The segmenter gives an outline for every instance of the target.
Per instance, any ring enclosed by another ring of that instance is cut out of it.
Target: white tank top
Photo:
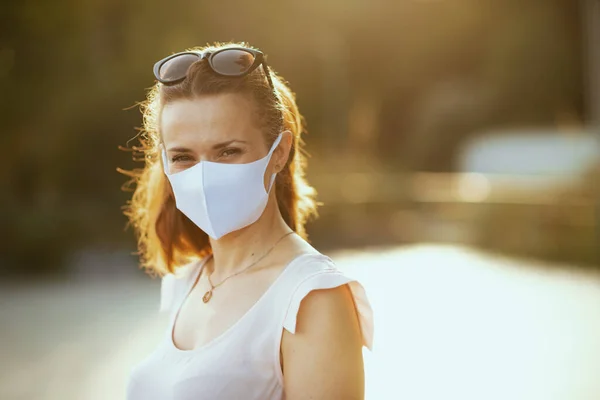
[[[330,258],[320,254],[305,254],[297,257],[289,263],[262,296],[238,321],[219,336],[198,348],[191,350],[182,350],[173,345],[172,330],[176,316],[198,277],[207,259],[177,271],[179,276],[168,274],[162,280],[161,310],[169,311],[170,317],[166,335],[154,352],[132,369],[127,388],[127,400],[240,400],[284,400],[283,378],[279,358],[282,329],[295,333],[297,311],[302,300],[311,290],[332,288],[348,284],[352,293],[363,336],[363,344],[370,349],[372,345],[373,325],[372,311],[362,286],[337,270]]]

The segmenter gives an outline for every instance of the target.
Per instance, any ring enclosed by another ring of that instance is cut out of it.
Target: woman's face
[[[216,95],[208,95],[191,100],[178,100],[165,106],[162,111],[161,120],[161,131],[163,143],[166,151],[170,174],[182,171],[191,167],[201,161],[209,161],[223,163],[248,163],[262,158],[267,155],[269,149],[263,132],[258,125],[256,120],[254,105],[250,99],[243,95],[237,94],[220,94]],[[275,153],[266,171],[271,171],[278,158]]]

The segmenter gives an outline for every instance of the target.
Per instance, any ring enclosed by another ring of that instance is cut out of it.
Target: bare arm
[[[362,353],[362,337],[350,289],[346,284],[333,289],[311,291],[303,300],[297,316],[296,332],[293,334],[284,330],[281,347],[284,378],[284,387],[287,400],[322,399],[335,400],[339,399],[350,400],[362,400],[364,396],[364,373]]]

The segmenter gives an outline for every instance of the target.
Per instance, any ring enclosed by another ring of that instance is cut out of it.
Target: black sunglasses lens
[[[200,59],[198,55],[190,54],[183,54],[172,58],[164,63],[159,70],[159,76],[161,80],[168,82],[175,81],[185,77],[189,68],[192,64]]]
[[[234,76],[238,76],[243,74],[248,71],[255,61],[255,56],[251,53],[243,50],[235,49],[228,49],[215,54],[211,59],[211,63],[214,70],[221,75]]]

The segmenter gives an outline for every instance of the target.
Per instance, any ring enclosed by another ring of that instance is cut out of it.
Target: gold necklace
[[[292,231],[285,234],[277,240],[273,246],[263,255],[258,259],[243,269],[229,276],[224,279],[219,283],[217,285],[213,285],[211,281],[210,277],[212,273],[207,276],[208,281],[211,288],[206,292],[202,298],[204,303],[208,303],[212,297],[214,289],[220,286],[229,279],[242,273],[247,271],[253,266],[263,259],[286,237],[291,234],[296,232]]]

